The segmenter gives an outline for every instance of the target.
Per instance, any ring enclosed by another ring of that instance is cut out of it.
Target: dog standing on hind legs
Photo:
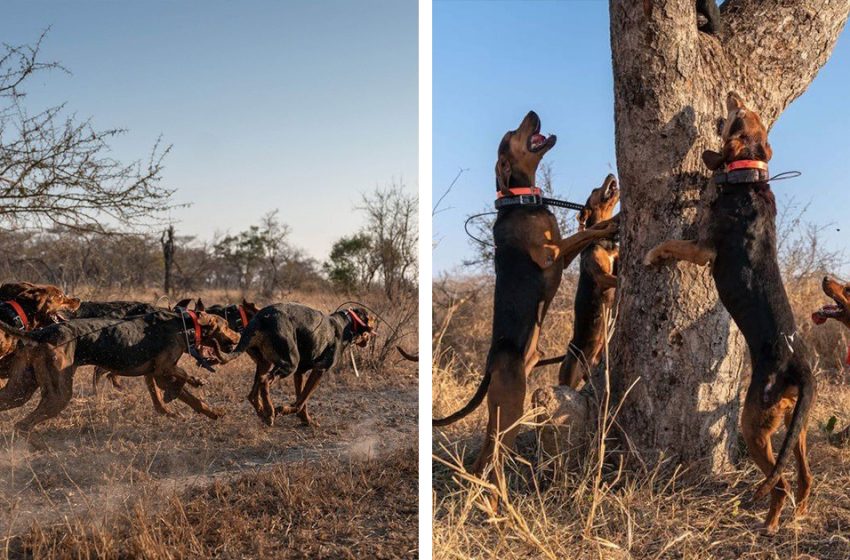
[[[777,259],[775,222],[776,210],[775,200],[769,186],[767,164],[772,155],[766,131],[757,114],[748,108],[737,94],[729,93],[726,100],[727,115],[722,132],[723,148],[721,153],[706,150],[702,157],[707,167],[715,173],[713,183],[717,190],[717,197],[700,223],[699,239],[695,241],[671,240],[656,246],[645,256],[645,265],[657,265],[666,260],[682,260],[703,266],[709,263],[720,299],[747,341],[752,364],[752,380],[747,391],[741,418],[742,431],[749,454],[767,478],[755,492],[755,501],[772,494],[764,530],[773,534],[778,527],[780,513],[790,486],[782,475],[792,449],[798,464],[796,501],[798,515],[806,512],[812,479],[806,456],[806,425],[816,392],[816,383],[810,366],[809,349],[798,332],[782,280]],[[772,450],[771,436],[785,422],[787,433],[776,461]]]
[[[495,246],[494,260],[496,276],[491,344],[482,381],[473,397],[462,409],[447,417],[433,421],[433,426],[446,426],[472,413],[487,396],[489,418],[483,445],[473,468],[475,474],[481,474],[492,461],[499,432],[504,432],[502,442],[508,449],[512,448],[519,428],[513,425],[522,417],[526,393],[526,377],[540,357],[537,348],[541,325],[560,283],[563,270],[582,250],[595,240],[613,236],[617,230],[616,222],[611,220],[602,222],[562,240],[556,217],[542,202],[541,194],[535,185],[536,172],[543,155],[556,144],[556,137],[540,135],[541,121],[534,111],[528,113],[517,129],[506,133],[499,146],[496,168],[497,203],[498,213],[493,230]],[[490,473],[491,480],[497,479],[495,470]]]
[[[559,372],[559,384],[577,388],[599,362],[604,344],[605,328],[605,307],[613,309],[617,281],[616,272],[619,253],[616,241],[612,239],[600,239],[593,242],[581,252],[580,271],[574,306],[573,334]],[[578,218],[580,232],[610,218],[619,200],[619,191],[616,178],[610,173],[601,186],[593,190]]]

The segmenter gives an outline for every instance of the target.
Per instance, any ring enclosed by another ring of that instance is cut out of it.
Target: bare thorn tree
[[[39,61],[43,34],[34,45],[15,46],[3,44],[0,56],[0,224],[10,228],[60,226],[75,230],[106,233],[108,229],[102,221],[110,218],[124,227],[150,226],[151,220],[170,208],[173,191],[161,186],[162,161],[170,149],[156,142],[146,160],[124,163],[109,156],[109,141],[126,131],[119,128],[100,130],[93,127],[90,120],[79,120],[61,105],[30,113],[24,103],[26,81],[37,73],[62,68],[58,63]]]

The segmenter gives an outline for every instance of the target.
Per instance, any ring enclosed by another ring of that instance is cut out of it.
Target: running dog
[[[306,426],[314,424],[307,410],[307,401],[318,385],[324,373],[338,366],[343,357],[344,352],[352,343],[362,347],[366,345],[374,334],[367,311],[357,307],[339,311],[326,315],[319,311],[297,303],[275,304],[263,308],[248,324],[235,351],[220,358],[223,364],[246,352],[254,360],[256,367],[254,383],[248,398],[259,417],[271,427],[276,415],[296,414]],[[275,407],[272,402],[269,389],[271,382],[278,377],[283,378],[293,375],[295,388],[295,400],[292,405]],[[303,377],[309,371],[309,376],[305,383]]]
[[[573,334],[559,372],[559,383],[576,389],[599,362],[605,337],[604,308],[613,309],[617,281],[616,271],[619,254],[617,243],[612,239],[598,239],[581,252],[579,278],[574,305]],[[619,199],[619,191],[616,178],[609,174],[601,186],[592,191],[578,217],[580,231],[611,218]]]
[[[66,296],[58,287],[50,285],[42,285],[25,282],[3,284],[0,288],[0,321],[24,331],[40,328],[55,322],[57,315],[65,311],[72,311],[78,308],[81,300]],[[19,340],[15,337],[0,333],[0,361],[14,351]],[[4,366],[0,378],[8,377]]]
[[[782,506],[790,487],[782,475],[792,449],[798,462],[797,514],[805,514],[812,480],[806,456],[806,426],[816,393],[816,383],[811,370],[808,347],[798,332],[782,280],[777,260],[775,223],[776,209],[774,196],[769,186],[767,164],[772,155],[765,128],[756,112],[748,108],[737,94],[729,93],[726,100],[727,114],[722,133],[723,147],[721,152],[705,151],[702,157],[707,167],[714,172],[717,196],[701,222],[699,239],[695,241],[671,240],[656,246],[645,257],[645,265],[657,265],[667,260],[684,260],[701,266],[709,264],[720,299],[747,341],[752,363],[752,380],[746,395],[741,421],[748,452],[767,478],[754,493],[756,501],[772,493],[764,530],[771,534],[777,530]],[[787,433],[776,461],[771,446],[771,436],[785,421]]]
[[[592,242],[615,235],[618,227],[614,220],[603,221],[565,239],[561,238],[558,223],[553,213],[543,204],[540,191],[535,184],[537,168],[542,158],[556,143],[556,135],[547,137],[540,133],[541,120],[533,111],[527,114],[517,129],[506,133],[499,145],[495,170],[498,214],[493,229],[495,248],[494,260],[496,276],[491,343],[482,380],[475,394],[463,408],[447,417],[433,420],[433,426],[449,425],[473,412],[487,396],[489,420],[482,448],[473,467],[474,473],[481,474],[492,461],[497,437],[503,431],[502,442],[508,449],[512,448],[518,431],[517,423],[523,414],[526,392],[526,377],[540,357],[537,347],[542,322],[560,283],[563,269]],[[494,469],[490,479],[496,479]]]
[[[151,376],[169,381],[173,378],[195,387],[201,386],[202,382],[178,366],[177,362],[183,353],[200,346],[211,346],[214,352],[235,346],[239,338],[220,317],[203,313],[160,311],[119,319],[108,318],[76,319],[52,325],[36,331],[24,332],[0,322],[0,331],[23,342],[23,347],[15,353],[20,365],[10,378],[9,383],[0,390],[0,411],[19,407],[28,402],[37,388],[41,388],[41,399],[37,407],[14,426],[18,431],[28,435],[36,425],[58,415],[68,404],[72,396],[73,380],[77,367],[92,364],[123,376]],[[222,415],[182,386],[177,397],[198,412],[215,420]]]

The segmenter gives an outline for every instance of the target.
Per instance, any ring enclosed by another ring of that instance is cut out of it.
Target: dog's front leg
[[[599,223],[583,231],[578,232],[555,243],[544,244],[543,247],[545,257],[553,259],[545,266],[540,267],[545,268],[557,259],[563,259],[565,268],[589,245],[598,239],[609,238],[613,237],[618,231],[618,217],[613,218]]]
[[[716,256],[716,251],[712,246],[695,241],[677,240],[668,240],[658,245],[649,251],[645,257],[644,262],[645,266],[655,266],[667,260],[681,260],[693,263],[699,266],[704,266],[713,262]]]
[[[314,369],[310,374],[294,405],[276,407],[276,411],[280,414],[298,414],[300,417],[303,410],[306,415],[306,403],[317,387],[324,373],[324,370]],[[309,417],[307,414],[308,422],[310,424]]]

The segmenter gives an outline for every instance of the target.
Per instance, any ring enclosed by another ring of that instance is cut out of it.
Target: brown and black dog
[[[730,92],[725,100],[728,113],[722,133],[723,152],[704,151],[703,162],[715,173],[716,197],[701,223],[698,241],[667,241],[652,249],[645,257],[646,265],[656,265],[668,259],[683,260],[700,265],[711,264],[711,270],[720,299],[747,341],[752,364],[752,379],[747,392],[741,417],[742,431],[750,456],[767,477],[754,494],[756,501],[772,492],[765,528],[769,534],[776,531],[782,506],[790,487],[782,475],[792,449],[798,462],[797,513],[805,514],[812,479],[806,457],[806,429],[809,413],[816,395],[816,383],[811,370],[809,349],[798,332],[782,280],[777,260],[775,221],[776,211],[775,200],[768,183],[767,163],[772,155],[766,131],[757,114],[746,106],[738,95]],[[785,422],[788,432],[775,462],[771,445],[771,436]]]
[[[222,415],[187,390],[183,384],[199,387],[203,383],[177,365],[179,358],[188,351],[187,340],[195,338],[195,347],[200,345],[212,347],[216,353],[221,347],[232,348],[238,342],[239,336],[229,328],[225,320],[215,315],[200,313],[188,320],[179,313],[163,310],[123,319],[106,318],[74,319],[33,331],[21,331],[0,322],[0,330],[11,336],[22,340],[23,344],[13,355],[18,366],[10,377],[8,384],[0,390],[0,411],[19,407],[28,402],[37,388],[41,388],[41,399],[37,407],[15,425],[17,431],[28,433],[38,424],[59,414],[71,400],[74,375],[78,367],[85,365],[97,366],[124,376],[151,376],[170,382],[181,382],[178,398],[200,413],[214,419]]]
[[[850,329],[850,284],[844,285],[829,277],[823,277],[822,288],[825,294],[833,300],[834,304],[824,306],[812,314],[813,321],[819,325],[830,319],[834,319]],[[829,438],[831,443],[840,446],[850,443],[850,425],[842,431],[834,434]],[[850,367],[850,349],[844,364]]]
[[[613,309],[617,281],[616,274],[619,251],[615,239],[594,240],[581,254],[579,279],[574,304],[573,334],[559,372],[559,384],[577,388],[599,362],[605,335],[604,308]],[[611,218],[619,199],[619,191],[616,178],[610,173],[601,186],[593,190],[578,218],[579,232]]]
[[[602,222],[562,240],[559,225],[553,213],[543,204],[517,204],[500,207],[493,229],[495,248],[494,260],[496,276],[491,344],[482,381],[472,399],[462,409],[447,417],[433,420],[433,426],[446,426],[470,414],[487,396],[489,417],[484,443],[473,468],[478,475],[491,463],[498,433],[504,431],[502,442],[509,450],[513,445],[518,429],[514,424],[522,417],[526,393],[526,377],[540,357],[537,347],[542,322],[560,283],[563,270],[575,257],[593,241],[615,235],[618,228],[615,221]],[[505,134],[499,145],[496,167],[496,184],[499,197],[516,199],[529,193],[536,193],[536,172],[543,155],[555,145],[557,137],[540,135],[541,121],[532,110],[523,120],[518,128]]]
[[[287,303],[266,306],[251,320],[243,333],[237,348],[222,359],[229,361],[246,352],[256,363],[255,379],[248,399],[260,418],[269,425],[273,425],[276,415],[296,414],[305,425],[315,425],[307,410],[307,402],[326,372],[338,367],[342,360],[345,350],[352,344],[364,347],[375,334],[368,314],[364,309],[357,307],[336,311],[328,315],[299,303]],[[276,377],[284,378],[293,375],[295,399],[292,405],[274,407],[270,395],[270,385]],[[304,374],[309,374],[308,379],[304,382]]]
[[[37,329],[55,322],[58,314],[64,311],[74,311],[80,306],[80,300],[66,296],[60,288],[52,285],[43,285],[26,282],[7,283],[0,286],[0,321],[23,330]],[[0,361],[17,347],[18,339],[0,332]],[[0,373],[0,377],[5,377],[6,373]]]

